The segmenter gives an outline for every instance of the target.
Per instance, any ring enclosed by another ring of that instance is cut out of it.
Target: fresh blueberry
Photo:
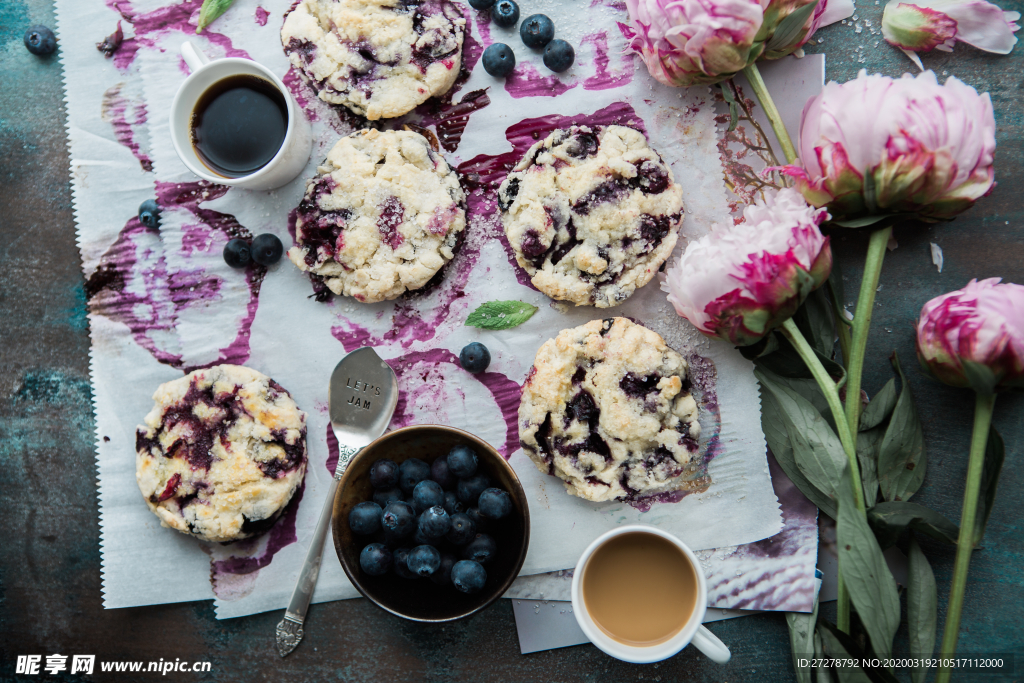
[[[25,46],[31,53],[41,56],[51,54],[56,48],[56,38],[52,30],[45,26],[39,25],[34,25],[26,31],[23,38]]]
[[[483,11],[490,9],[494,5],[495,0],[469,0],[469,4],[475,9]]]
[[[390,503],[394,501],[403,501],[403,493],[397,487],[395,488],[376,490],[373,495],[373,501],[384,508]]]
[[[443,490],[453,490],[457,482],[457,478],[450,471],[447,462],[447,456],[442,456],[435,459],[431,464],[431,473],[430,478],[439,484]]]
[[[464,558],[485,564],[494,559],[497,553],[497,545],[493,538],[487,534],[477,534],[473,540],[466,546],[462,553]]]
[[[416,513],[420,514],[430,508],[437,506],[443,506],[444,497],[444,493],[440,485],[434,481],[428,480],[423,480],[415,486],[413,493],[413,506]]]
[[[447,459],[448,467],[452,474],[460,478],[465,478],[473,476],[476,472],[478,463],[478,458],[476,453],[469,447],[461,444],[454,447],[450,452]]]
[[[515,66],[516,62],[515,56],[511,48],[507,45],[503,43],[494,43],[485,49],[482,58],[482,63],[485,70],[489,75],[498,78],[502,78],[511,73]]]
[[[407,562],[411,549],[407,547],[397,549],[393,553],[393,567],[396,574],[402,578],[409,579],[414,579],[419,576],[409,570]]]
[[[139,221],[146,227],[152,229],[156,229],[159,227],[161,208],[156,201],[152,199],[147,199],[140,205],[137,213]]]
[[[258,236],[253,239],[251,247],[252,258],[257,263],[264,266],[269,266],[278,262],[283,254],[283,245],[278,237],[270,233],[266,233]]]
[[[351,531],[358,535],[368,535],[373,534],[381,529],[381,523],[382,509],[380,505],[374,502],[362,502],[352,508],[349,515],[349,523]]]
[[[433,574],[440,567],[441,561],[441,554],[436,548],[430,545],[421,545],[412,549],[409,554],[407,560],[407,566],[410,571],[422,577],[427,577]]]
[[[451,585],[451,572],[453,567],[457,560],[456,556],[446,553],[442,553],[439,568],[430,577],[431,581],[438,585]]]
[[[380,576],[388,572],[391,566],[393,557],[391,551],[386,548],[383,544],[377,543],[373,543],[364,547],[360,554],[359,559],[361,569],[366,573],[372,576]]]
[[[457,546],[465,545],[474,539],[476,535],[476,526],[472,519],[464,513],[455,513],[450,520],[450,528],[446,536],[447,540]]]
[[[562,72],[568,69],[574,64],[575,54],[573,47],[567,42],[561,39],[555,39],[548,43],[545,49],[543,60],[546,67],[555,72]]]
[[[449,491],[444,494],[444,501],[442,505],[446,511],[450,516],[465,511],[465,506],[460,502],[458,500],[456,493],[452,491]]]
[[[471,477],[460,479],[457,486],[457,493],[459,500],[468,506],[475,506],[481,493],[489,486],[489,480],[487,476],[482,474],[477,474]]]
[[[419,517],[418,527],[421,533],[428,538],[436,539],[445,536],[450,527],[450,519],[447,512],[442,507],[438,505],[425,510]]]
[[[482,372],[488,367],[491,359],[490,354],[486,346],[478,342],[472,342],[463,348],[460,353],[460,365],[469,372],[474,374]]]
[[[480,510],[476,507],[468,508],[465,514],[472,520],[478,533],[486,532],[490,526],[491,520],[481,514]]]
[[[399,482],[399,466],[393,461],[386,459],[382,459],[374,462],[369,471],[371,485],[376,489],[390,489],[396,487]]]
[[[411,505],[403,501],[395,501],[390,503],[384,508],[381,521],[386,532],[389,532],[396,537],[407,536],[415,530],[416,524],[416,518],[414,510]]]
[[[411,538],[413,546],[426,545],[430,545],[436,542],[436,539],[426,536],[418,524]]]
[[[480,494],[477,504],[481,514],[486,517],[497,520],[508,516],[512,510],[512,503],[509,494],[503,490],[498,488],[488,488]]]
[[[247,266],[251,259],[251,251],[249,243],[242,239],[234,238],[227,242],[223,251],[223,258],[228,265],[234,268],[243,268]]]
[[[478,592],[483,589],[487,579],[486,570],[477,562],[469,560],[462,560],[455,563],[451,572],[451,581],[458,590],[464,593],[470,594]]]
[[[415,458],[411,458],[402,462],[400,466],[400,475],[399,484],[402,490],[407,493],[411,493],[417,484],[422,481],[429,478],[430,474],[430,466],[422,460]]]
[[[543,14],[535,14],[526,18],[520,26],[520,35],[524,44],[531,48],[537,49],[542,48],[546,45],[553,39],[555,31],[554,25],[551,19]]]
[[[510,27],[516,24],[520,15],[520,10],[518,4],[512,0],[498,0],[492,9],[492,18],[497,25],[503,27]]]

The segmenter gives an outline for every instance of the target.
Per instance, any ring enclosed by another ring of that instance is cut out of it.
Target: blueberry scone
[[[576,126],[556,131],[534,145],[501,184],[498,196],[505,231],[519,264],[528,272],[535,287],[554,299],[605,308],[618,305],[651,280],[673,251],[682,219],[682,188],[674,183],[671,170],[648,145],[645,136],[636,129],[616,125],[603,127]]]
[[[433,96],[443,94],[451,88],[460,70],[465,21],[457,5],[449,0],[301,0],[286,18],[281,33],[283,46],[292,64],[318,93],[319,98],[329,103],[343,105],[371,120],[401,116]]]
[[[147,504],[164,525],[207,541],[224,542],[245,538],[268,529],[286,506],[304,476],[306,467],[305,416],[285,389],[268,377],[243,366],[222,365],[196,371],[160,386],[154,395],[155,405],[136,434],[136,478]]]
[[[569,493],[591,501],[639,498],[682,488],[695,465],[700,433],[697,404],[689,392],[688,365],[682,356],[667,346],[660,335],[623,317],[593,321],[580,327],[564,330],[541,346],[523,389],[518,417],[521,446],[542,472],[560,477]]]
[[[369,303],[393,299],[408,291],[423,287],[453,256],[466,225],[465,198],[456,174],[421,134],[409,131],[362,130],[340,140],[329,153],[326,161],[318,170],[318,176],[308,181],[305,195],[297,210],[295,244],[287,253],[292,262],[335,293]]]

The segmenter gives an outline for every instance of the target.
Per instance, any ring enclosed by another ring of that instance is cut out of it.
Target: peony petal
[[[1016,12],[1005,12],[999,7],[984,0],[914,0],[916,5],[937,10],[949,16],[957,22],[956,40],[964,42],[986,51],[1001,54],[1008,54],[1018,41],[1014,34],[1020,28],[1015,23],[1021,16]]]

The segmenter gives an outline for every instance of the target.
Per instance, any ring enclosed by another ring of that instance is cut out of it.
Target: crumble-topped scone
[[[370,303],[393,299],[408,291],[423,287],[452,258],[466,225],[465,196],[455,173],[422,135],[411,131],[362,130],[340,140],[331,150],[324,165],[318,168],[319,175],[308,182],[305,196],[298,208],[296,222],[296,244],[287,254],[295,265],[322,281],[332,292]]]
[[[623,317],[592,321],[580,327],[564,330],[541,346],[523,389],[518,416],[521,445],[540,471],[563,479],[568,493],[593,501],[635,498],[683,488],[689,465],[697,452],[700,432],[697,404],[689,392],[688,365],[682,356],[667,346],[660,335]]]
[[[273,524],[304,477],[306,467],[305,416],[285,389],[268,377],[252,369],[234,365],[221,365],[193,372],[181,378],[161,385],[154,394],[155,406],[136,431],[137,481],[148,506],[164,525],[207,541],[224,542],[245,538],[264,531]]]
[[[498,199],[506,234],[519,263],[531,277],[533,285],[553,299],[605,308],[624,302],[638,288],[649,282],[672,252],[682,220],[682,188],[673,181],[672,172],[639,131],[623,126],[577,126],[555,131],[532,147],[500,186]]]
[[[433,96],[443,94],[451,88],[460,70],[465,21],[458,6],[449,0],[302,0],[287,16],[281,31],[282,44],[294,66],[326,102],[343,105],[371,120],[401,116]]]

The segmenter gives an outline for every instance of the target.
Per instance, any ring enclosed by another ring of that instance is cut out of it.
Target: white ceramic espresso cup
[[[620,660],[635,663],[651,663],[661,661],[674,655],[691,643],[712,661],[722,664],[728,662],[731,656],[729,648],[702,624],[707,604],[707,589],[706,580],[694,553],[676,537],[657,528],[643,525],[630,525],[608,531],[592,542],[582,555],[575,568],[571,590],[573,612],[580,627],[592,643],[605,653]],[[588,563],[596,550],[612,538],[626,533],[644,533],[658,536],[672,543],[685,555],[692,566],[697,578],[698,590],[693,611],[686,623],[676,634],[666,641],[647,646],[628,645],[610,637],[595,623],[586,607],[582,593],[582,579]]]
[[[303,112],[281,80],[267,68],[252,60],[240,58],[226,58],[211,60],[190,42],[186,41],[181,47],[182,57],[192,72],[178,90],[172,104],[170,116],[170,132],[173,145],[181,161],[197,176],[217,184],[240,187],[253,190],[270,190],[284,185],[292,180],[304,169],[312,150],[312,135],[310,126]],[[285,138],[276,155],[263,167],[251,174],[233,178],[214,173],[202,162],[192,144],[191,121],[194,109],[200,97],[207,89],[220,80],[237,75],[251,75],[260,77],[274,84],[283,95],[287,104],[288,125]]]

